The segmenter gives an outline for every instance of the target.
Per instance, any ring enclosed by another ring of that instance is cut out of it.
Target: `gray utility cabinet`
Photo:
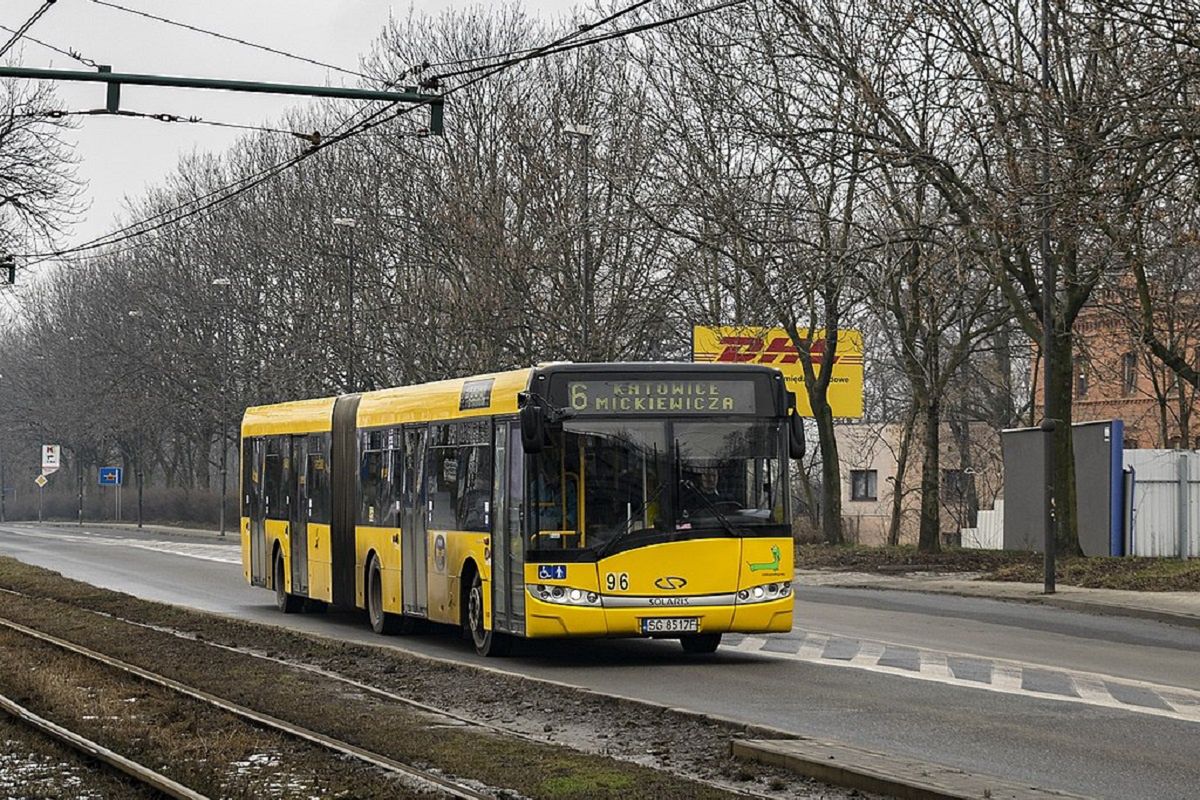
[[[1087,556],[1121,555],[1123,550],[1124,534],[1123,422],[1118,420],[1079,423],[1072,426],[1080,545]],[[1044,448],[1046,436],[1037,427],[1003,430],[1001,437],[1004,471],[1004,492],[1003,549],[1042,551],[1044,539],[1043,507],[1045,492]]]

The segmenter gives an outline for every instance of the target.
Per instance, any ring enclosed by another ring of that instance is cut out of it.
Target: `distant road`
[[[582,646],[551,643],[523,647],[516,656],[495,661],[479,658],[454,634],[431,634],[382,640],[403,649],[565,682],[787,730],[1086,795],[1114,798],[1196,798],[1200,781],[1200,631],[1155,622],[1095,616],[1058,609],[942,595],[808,587],[798,590],[797,627],[790,635],[730,638],[714,657],[686,657],[675,642],[607,640]],[[381,642],[356,615],[283,616],[274,610],[272,593],[242,583],[238,539],[142,534],[110,528],[82,529],[0,525],[0,552],[99,586],[241,618],[364,641]]]

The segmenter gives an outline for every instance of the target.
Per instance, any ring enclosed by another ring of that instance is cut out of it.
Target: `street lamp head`
[[[356,221],[354,218],[344,217],[334,217],[332,220],[332,224],[336,226],[352,228],[356,227]]]
[[[230,286],[233,282],[228,277],[219,277],[215,278],[211,281],[211,285],[216,286]]]
[[[588,125],[576,123],[564,123],[563,128],[564,133],[581,137],[586,138],[594,135],[594,128]]]

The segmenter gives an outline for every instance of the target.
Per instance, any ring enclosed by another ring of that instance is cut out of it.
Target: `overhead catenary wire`
[[[37,9],[3,46],[0,46],[0,57],[7,53],[26,33],[57,0],[45,0],[42,6]]]
[[[321,137],[319,132],[303,132],[267,126],[211,120],[196,116],[188,116],[166,113],[151,113],[120,109],[115,111],[107,109],[90,109],[77,111],[59,110],[50,110],[18,114],[16,117],[61,119],[66,117],[99,116],[109,116],[144,119],[167,123],[177,123],[194,124],[224,128],[286,135],[302,139],[314,145],[320,143]]]
[[[545,52],[544,56],[562,53],[644,32],[691,19],[743,4],[749,0],[723,0],[725,1],[666,18],[648,22],[567,44]],[[456,62],[442,62],[430,65],[431,67],[463,65],[485,60],[506,59],[520,55],[528,50],[516,50],[511,52],[463,59]],[[441,80],[488,69],[509,62],[503,61],[449,72],[435,74],[434,78]]]
[[[98,62],[84,56],[79,52],[72,49],[64,49],[32,36],[25,33],[23,38],[36,44],[53,51],[66,56],[89,67],[94,68],[98,66]],[[0,29],[16,35],[17,30],[0,24]]]
[[[148,12],[128,7],[104,0],[90,0],[95,4],[191,31],[277,55],[283,57],[375,82],[377,79],[367,74],[272,47],[175,20]]]
[[[76,246],[42,253],[25,254],[24,258],[35,259],[28,267],[53,258],[92,251],[134,239],[186,220],[236,198],[327,148],[429,105],[427,100],[393,111],[400,100],[376,111],[348,130],[323,138],[320,143],[296,155],[173,207]],[[629,6],[614,12],[595,22],[581,25],[573,31],[521,56],[491,67],[443,93],[442,97],[461,91],[520,64],[540,57],[580,36],[649,5],[654,0],[639,0]]]
[[[428,62],[412,67],[409,73],[414,75],[433,68],[472,64],[484,61],[492,62],[474,68],[436,74],[425,82],[438,82],[444,79],[474,73],[517,61],[505,61],[497,63],[496,59],[514,59],[515,57],[541,50],[541,55],[553,55],[651,30],[743,4],[749,0],[726,0],[716,4],[680,14],[670,18],[652,21],[643,24],[574,42],[549,50],[542,48],[524,48],[498,53],[437,62]],[[349,123],[350,117],[343,124]]]

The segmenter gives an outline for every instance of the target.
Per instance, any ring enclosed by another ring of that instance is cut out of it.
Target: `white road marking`
[[[765,657],[861,670],[956,686],[1040,699],[1074,703],[1164,717],[1191,722],[1200,722],[1200,691],[1046,665],[953,652],[928,650],[911,645],[875,640],[859,640],[859,652],[852,658],[826,658],[824,652],[831,638],[845,640],[849,638],[825,632],[798,630],[805,637],[797,653],[780,652],[762,649],[770,639],[765,636],[748,635],[729,648],[744,652],[756,652]],[[1024,687],[1025,669],[1065,676],[1076,694],[1065,694]],[[1127,703],[1114,696],[1109,687],[1149,690],[1169,708],[1158,708]],[[956,677],[949,665],[949,658],[960,658],[991,667],[990,681]],[[888,646],[918,651],[918,669],[879,665],[879,661]]]
[[[148,540],[118,538],[91,531],[78,532],[38,530],[26,530],[10,528],[3,528],[4,533],[31,538],[48,539],[63,542],[85,543],[103,546],[126,547],[146,550],[202,560],[228,564],[241,564],[240,539],[234,538],[227,543],[199,543],[164,540]]]
[[[940,652],[920,650],[919,655],[919,672],[927,674],[931,679],[948,682],[955,679],[949,667],[946,655]]]
[[[851,664],[859,666],[876,666],[884,653],[885,647],[879,643],[868,641],[861,641],[858,652],[850,660]]]
[[[801,660],[818,661],[823,659],[824,653],[829,641],[828,637],[813,633],[807,633],[803,643],[795,658]]]
[[[741,651],[759,651],[767,642],[766,638],[746,636],[734,647]]]
[[[1022,692],[1024,665],[1011,663],[993,662],[990,686],[999,691]]]
[[[1107,705],[1114,701],[1104,682],[1093,676],[1076,674],[1071,676],[1075,690],[1080,698],[1098,705]]]
[[[1179,715],[1186,719],[1200,722],[1200,696],[1184,694],[1177,690],[1159,692],[1159,697],[1174,708]]]

